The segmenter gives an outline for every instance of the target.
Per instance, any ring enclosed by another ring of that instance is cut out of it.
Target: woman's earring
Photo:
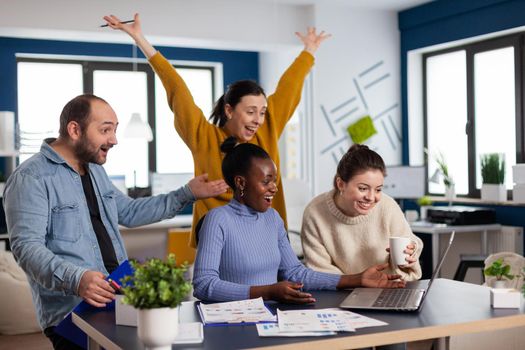
[[[244,189],[242,188],[240,188],[240,197],[242,198],[244,195]]]
[[[343,192],[341,189],[339,192],[340,197],[341,196],[343,196]]]

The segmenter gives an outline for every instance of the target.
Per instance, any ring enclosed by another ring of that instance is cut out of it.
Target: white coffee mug
[[[405,265],[409,263],[405,259],[409,255],[403,252],[411,241],[409,237],[389,237],[390,254],[393,266]]]

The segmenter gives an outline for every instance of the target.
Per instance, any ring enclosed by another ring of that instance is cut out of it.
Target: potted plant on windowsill
[[[504,202],[507,198],[507,191],[504,183],[505,175],[505,161],[502,154],[496,153],[491,153],[489,154],[485,154],[481,156],[481,172],[482,178],[481,199],[485,201]]]
[[[171,349],[171,345],[177,336],[178,332],[178,307],[187,295],[191,289],[191,285],[185,278],[187,264],[177,267],[174,254],[170,254],[166,261],[156,258],[149,259],[143,263],[131,260],[130,263],[134,271],[133,274],[122,279],[124,296],[123,303],[133,306],[137,311],[137,318],[138,336],[147,349]]]
[[[440,152],[435,158],[439,171],[443,177],[443,182],[445,186],[445,197],[450,203],[456,198],[455,187],[455,183],[452,176],[449,172],[449,169],[446,161],[444,155]]]

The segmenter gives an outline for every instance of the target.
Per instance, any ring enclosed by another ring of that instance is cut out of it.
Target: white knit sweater
[[[389,236],[402,236],[409,237],[416,243],[416,250],[414,256],[418,258],[423,248],[423,242],[413,234],[403,214],[395,200],[383,193],[381,199],[368,214],[351,217],[346,215],[338,209],[334,201],[334,190],[315,197],[309,204],[304,211],[301,234],[306,266],[318,271],[346,274],[352,274],[361,272],[371,266],[389,261],[389,253],[385,250],[389,245]],[[391,266],[388,272],[400,274],[407,281],[416,280],[421,277],[421,269],[419,261],[408,268],[399,269]]]

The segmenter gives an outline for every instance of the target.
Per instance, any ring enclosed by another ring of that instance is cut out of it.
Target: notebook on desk
[[[390,311],[416,311],[420,310],[433,282],[440,270],[450,248],[454,238],[455,232],[453,231],[450,237],[448,245],[437,266],[426,288],[409,289],[411,288],[393,289],[371,288],[356,288],[346,297],[340,305],[341,308],[364,309]]]

